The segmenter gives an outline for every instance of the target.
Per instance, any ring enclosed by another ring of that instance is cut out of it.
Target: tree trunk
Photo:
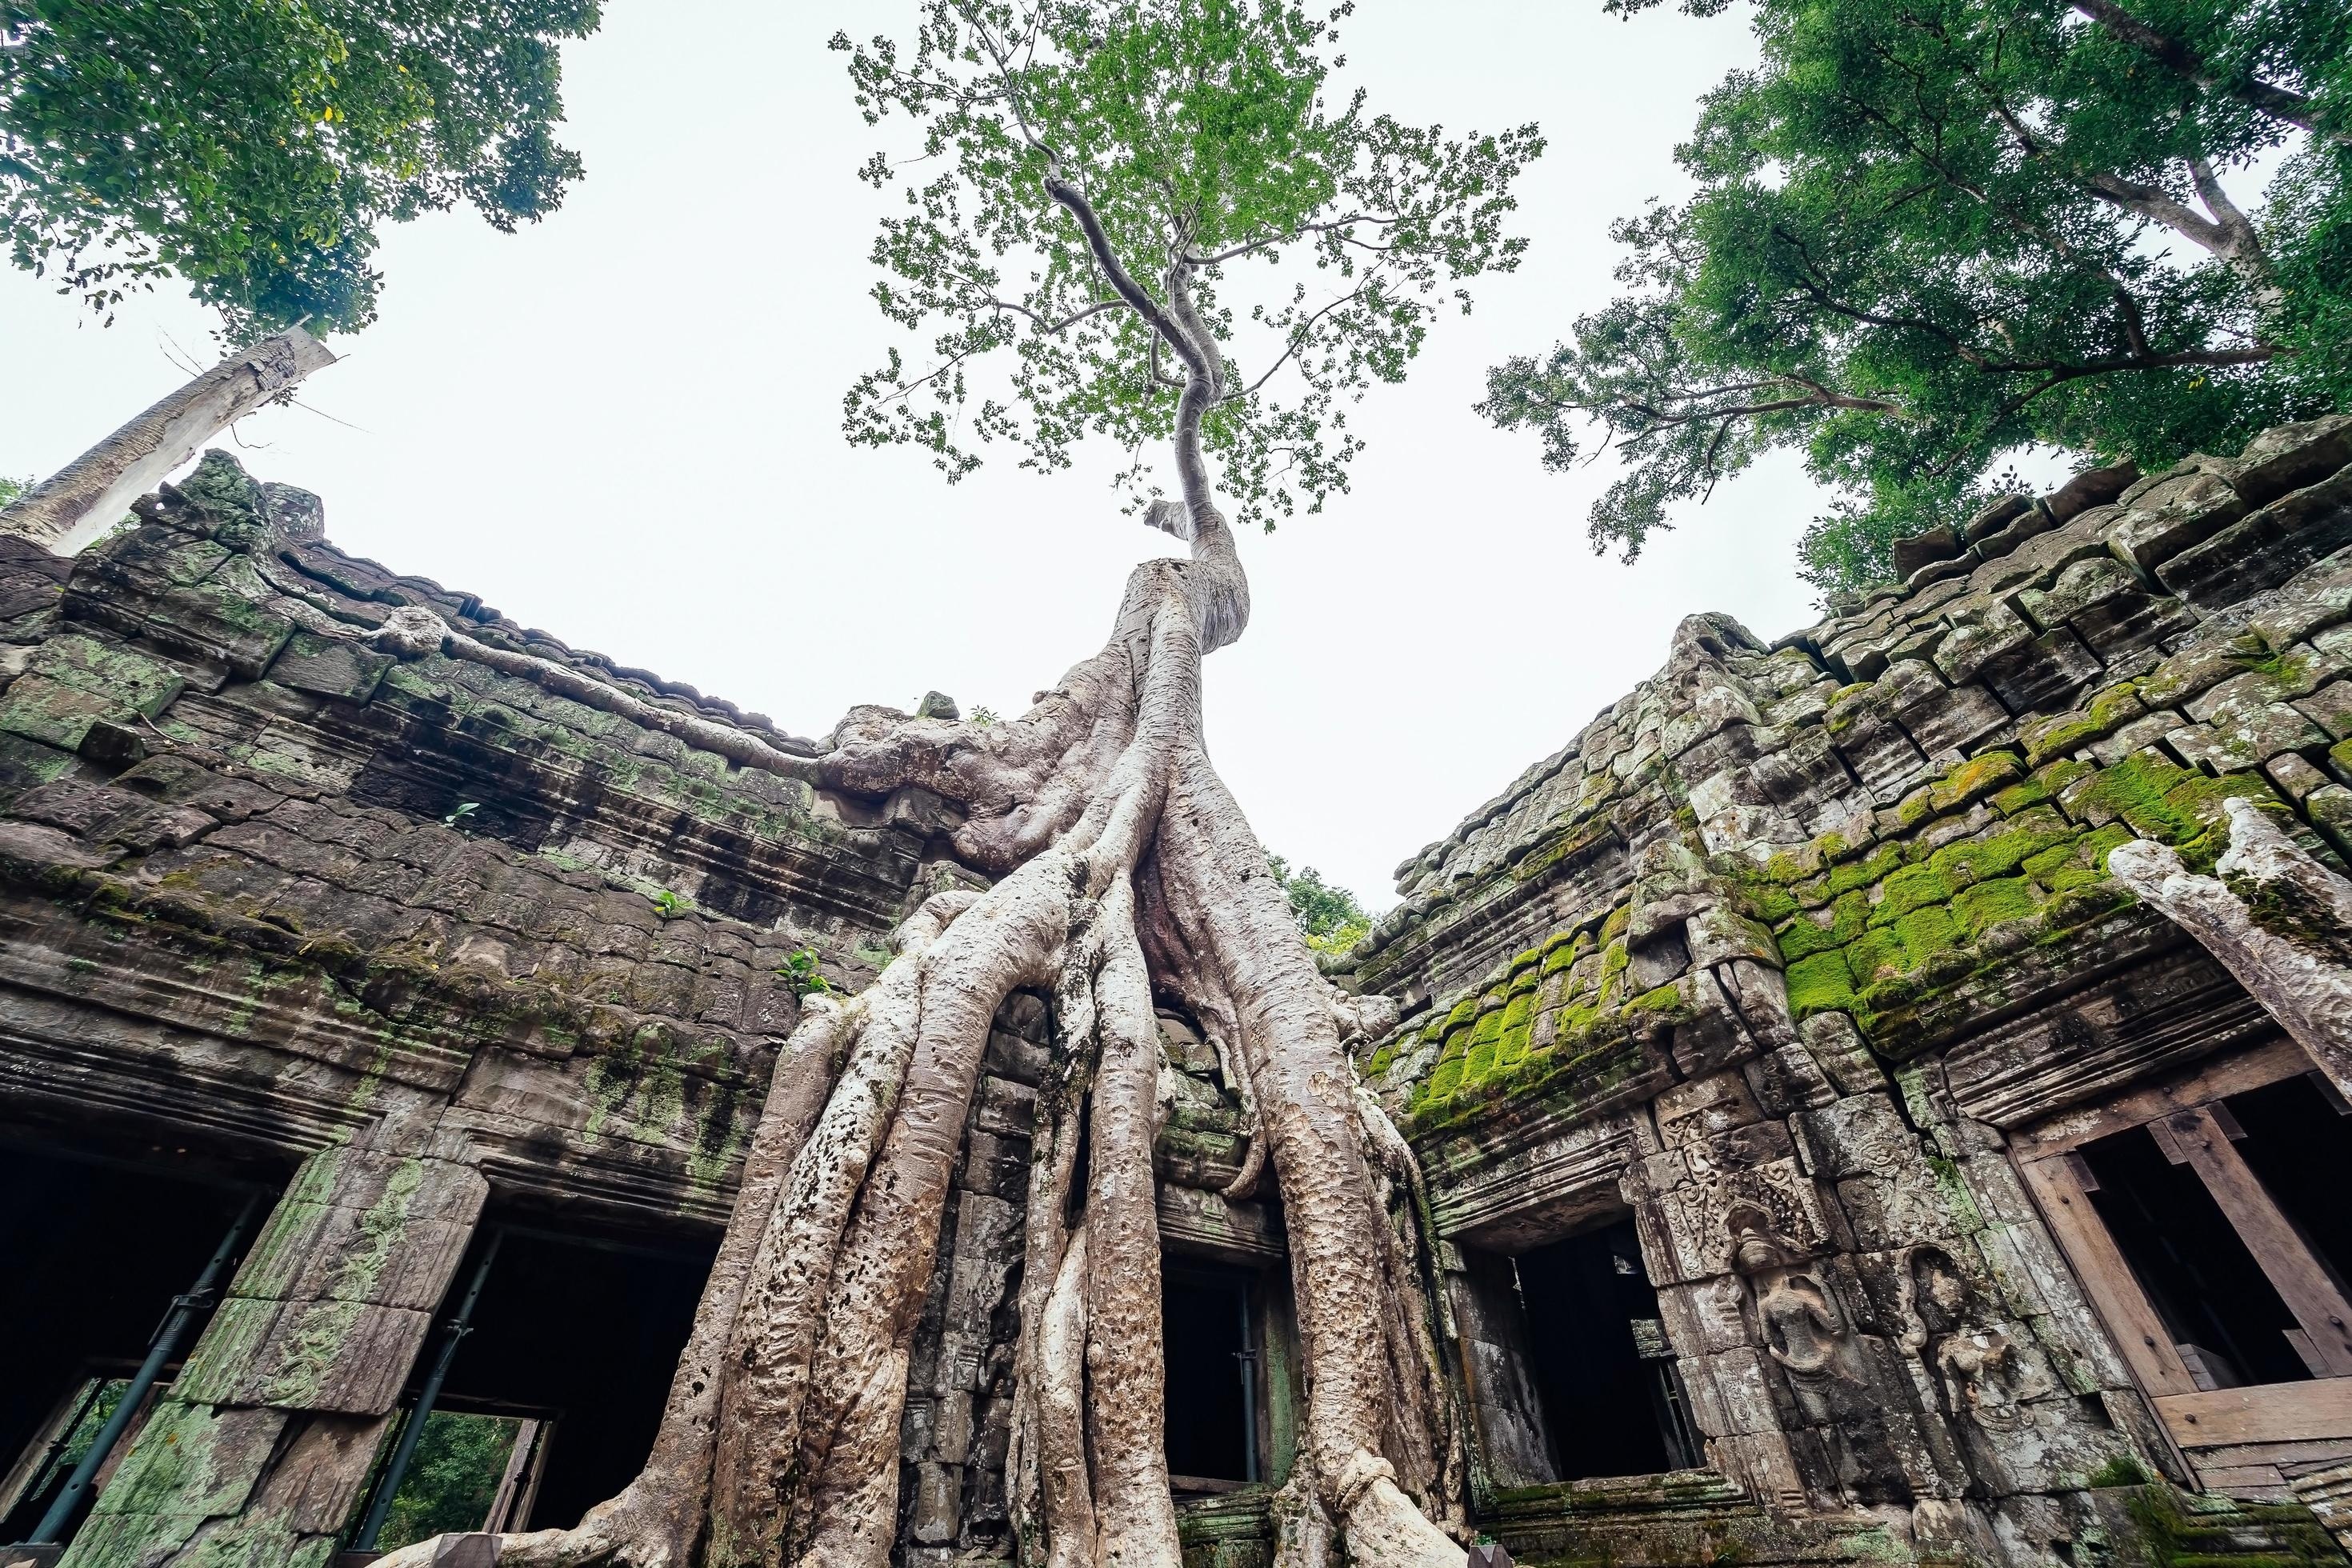
[[[227,427],[294,386],[309,374],[335,362],[335,355],[298,326],[233,354],[136,416],[71,464],[0,511],[0,530],[40,543],[56,553],[72,555],[124,517],[131,504],[190,459]]]
[[[911,1340],[992,1014],[1015,987],[1051,988],[1055,1045],[1037,1102],[1007,1480],[1021,1562],[1031,1568],[1178,1568],[1181,1559],[1164,1453],[1164,1362],[1153,1146],[1162,1120],[1156,1001],[1180,1002],[1229,1065],[1255,1123],[1241,1186],[1271,1169],[1285,1209],[1308,1396],[1297,1470],[1280,1498],[1282,1568],[1458,1568],[1464,1551],[1431,1517],[1460,1526],[1461,1455],[1414,1274],[1418,1233],[1402,1142],[1359,1087],[1339,1031],[1347,1008],[1316,967],[1266,854],[1209,762],[1202,738],[1201,660],[1245,629],[1248,587],[1225,521],[1212,500],[1200,430],[1226,378],[1180,258],[1164,279],[1164,307],[1122,268],[1084,195],[1054,174],[1045,188],[1079,224],[1113,288],[1187,368],[1172,436],[1183,500],[1155,502],[1147,521],[1190,543],[1190,560],[1149,560],[1131,574],[1108,642],[1016,721],[982,726],[866,710],[809,768],[821,786],[867,796],[920,785],[963,808],[954,850],[998,882],[985,893],[938,894],[902,928],[899,953],[856,1002],[803,1022],[784,1058],[793,1071],[842,1056],[824,1106],[768,1114],[646,1473],[576,1530],[500,1538],[499,1560],[517,1565],[610,1563],[634,1568],[885,1568],[898,1521],[898,1436]],[[381,1568],[425,1568],[435,1548],[427,1542],[388,1557]]]
[[[2133,893],[2176,921],[2215,956],[2327,1075],[2340,1091],[2352,1095],[2352,882],[2327,869],[2295,844],[2252,801],[2232,797],[2222,803],[2231,816],[2231,847],[2218,860],[2214,878],[2191,874],[2175,850],[2151,841],[2136,839],[2111,851],[2107,868]]]
[[[1155,520],[1189,536],[1192,559],[1148,561],[1132,574],[1109,641],[1020,720],[982,728],[932,719],[861,718],[814,767],[823,784],[862,795],[921,784],[969,813],[954,844],[967,862],[1000,879],[987,892],[936,895],[901,930],[897,955],[869,990],[845,1003],[815,998],[782,1061],[646,1472],[575,1530],[501,1537],[503,1563],[675,1568],[883,1567],[898,1521],[898,1438],[909,1348],[992,1016],[1016,986],[1051,989],[1056,1036],[1034,1136],[1008,1484],[1023,1563],[1063,1568],[1180,1563],[1164,1452],[1159,1241],[1152,1149],[1162,1118],[1156,1003],[1181,1002],[1250,1087],[1264,1157],[1285,1208],[1308,1389],[1298,1462],[1284,1507],[1313,1523],[1286,1531],[1285,1568],[1319,1568],[1343,1549],[1350,1564],[1456,1568],[1464,1549],[1430,1520],[1458,1523],[1461,1464],[1416,1277],[1409,1151],[1359,1093],[1332,989],[1318,973],[1265,852],[1210,763],[1201,740],[1200,659],[1245,625],[1247,590],[1223,519],[1207,505],[1155,509]],[[384,1568],[429,1563],[428,1542],[391,1556]]]

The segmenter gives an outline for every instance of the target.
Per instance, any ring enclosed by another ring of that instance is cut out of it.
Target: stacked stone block
[[[1034,993],[1018,992],[998,1009],[967,1124],[962,1156],[950,1190],[935,1268],[914,1341],[902,1434],[900,1568],[942,1568],[947,1563],[1011,1563],[1013,1551],[1004,1471],[1011,1434],[1012,1381],[1035,1094],[1049,1067],[1049,1016],[1045,999]]]

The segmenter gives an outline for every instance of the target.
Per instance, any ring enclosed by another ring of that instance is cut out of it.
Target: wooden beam
[[[2352,1381],[2333,1378],[2166,1395],[2150,1402],[2177,1442],[2187,1451],[2225,1445],[2315,1441],[2352,1437]]]
[[[2072,1149],[2169,1114],[2187,1107],[2241,1093],[2315,1070],[2309,1057],[2291,1040],[2281,1036],[2250,1051],[2234,1054],[2159,1085],[2137,1089],[2095,1106],[2070,1110],[2011,1137],[2020,1159],[2034,1159],[2057,1151]]]
[[[2314,1374],[2333,1377],[2352,1376],[2352,1305],[2314,1253],[2308,1242],[2252,1172],[2209,1106],[2178,1111],[2163,1121],[2175,1145],[2202,1180],[2299,1324],[2305,1339],[2295,1347],[2315,1364]]]
[[[2019,1163],[2027,1186],[2061,1247],[2083,1280],[2087,1297],[2104,1320],[2143,1389],[2152,1396],[2195,1393],[2196,1384],[2174,1346],[2167,1329],[2062,1154]]]

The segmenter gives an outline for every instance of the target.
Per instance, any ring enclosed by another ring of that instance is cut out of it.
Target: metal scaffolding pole
[[[437,1356],[421,1388],[391,1459],[380,1479],[364,1522],[352,1545],[354,1551],[373,1551],[411,1463],[425,1426],[433,1410],[462,1341],[470,1331],[470,1319],[503,1238],[503,1230],[493,1230],[453,1317],[449,1321]]]
[[[58,1542],[90,1486],[190,1328],[211,1307],[220,1277],[233,1261],[261,1209],[265,1194],[254,1192],[189,1292],[173,1298],[173,1306],[156,1331],[146,1357],[110,1416],[30,1537],[29,1545]]]

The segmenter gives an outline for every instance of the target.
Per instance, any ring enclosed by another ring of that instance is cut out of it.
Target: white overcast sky
[[[1160,539],[1122,517],[1097,471],[1041,478],[1003,459],[950,489],[918,453],[850,448],[839,435],[842,391],[892,341],[866,294],[877,197],[852,173],[878,142],[856,112],[831,33],[908,32],[912,6],[708,0],[609,0],[604,31],[566,52],[567,137],[589,172],[551,220],[509,237],[460,212],[386,231],[383,316],[302,394],[317,411],[270,409],[237,432],[255,472],[320,491],[338,545],[480,595],[519,620],[822,734],[855,701],[912,706],[929,688],[1010,713],[1100,643],[1128,570]],[[1480,284],[1476,314],[1443,321],[1405,386],[1378,388],[1356,417],[1370,444],[1349,496],[1272,535],[1244,538],[1255,616],[1244,642],[1210,660],[1206,697],[1213,752],[1268,846],[1387,906],[1391,870],[1657,667],[1682,615],[1725,610],[1769,638],[1812,618],[1791,548],[1819,500],[1793,462],[1772,462],[1726,488],[1629,569],[1589,551],[1584,513],[1614,469],[1546,475],[1531,437],[1499,435],[1472,414],[1486,366],[1514,352],[1539,352],[1611,292],[1608,221],[1681,190],[1670,149],[1691,127],[1697,95],[1752,53],[1739,14],[1698,23],[1662,8],[1629,24],[1602,16],[1598,0],[1361,0],[1341,46],[1375,109],[1460,130],[1540,121],[1551,147],[1522,184],[1520,223],[1534,242],[1518,274]],[[9,358],[0,472],[46,475],[183,378],[171,350],[210,363],[209,320],[181,295],[143,296],[104,330],[38,279],[0,272],[0,337]]]

